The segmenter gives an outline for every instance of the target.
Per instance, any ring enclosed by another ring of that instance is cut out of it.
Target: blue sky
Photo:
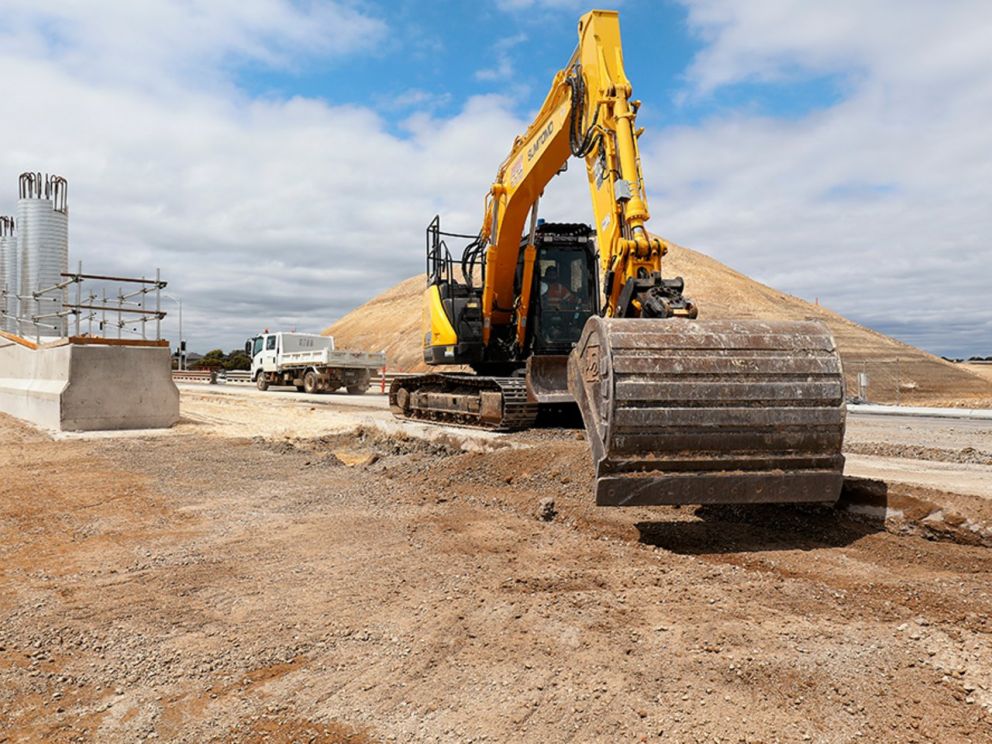
[[[455,114],[471,96],[489,93],[510,97],[517,112],[524,116],[541,103],[553,75],[564,65],[575,46],[577,13],[573,6],[557,9],[503,9],[486,3],[444,1],[427,3],[408,0],[368,6],[381,8],[390,25],[390,35],[361,59],[316,60],[278,70],[249,65],[237,68],[237,80],[250,94],[286,97],[304,95],[360,105],[376,104],[397,128],[406,114],[426,108],[443,117]],[[678,88],[676,80],[700,45],[687,31],[685,9],[676,3],[635,1],[622,6],[626,62],[645,99],[658,106],[670,104]],[[703,106],[691,106],[694,117],[713,105],[708,102]]]
[[[505,97],[514,113],[526,118],[541,104],[554,74],[564,65],[576,43],[575,23],[584,6],[575,3],[549,8],[537,4],[522,8],[470,2],[405,0],[364,5],[389,19],[390,33],[375,49],[357,59],[302,59],[280,69],[231,60],[236,81],[250,96],[286,98],[302,96],[377,108],[397,136],[405,136],[404,121],[411,113],[426,111],[438,116],[454,116],[471,97],[486,93]],[[621,10],[626,66],[637,96],[644,101],[640,121],[645,126],[694,125],[706,117],[742,110],[774,117],[797,117],[838,102],[844,77],[797,72],[776,81],[742,81],[699,96],[685,96],[686,70],[706,42],[689,27],[687,8],[679,3],[659,0],[629,0],[620,6],[595,6]]]
[[[184,300],[187,335],[193,348],[236,346],[263,326],[319,330],[358,304],[421,269],[423,225],[437,212],[457,231],[476,231],[487,186],[516,134],[523,130],[575,45],[577,19],[588,7],[574,0],[493,0],[486,2],[348,0],[91,0],[80,4],[6,0],[0,35],[0,81],[19,115],[0,120],[0,213],[12,212],[17,174],[27,169],[61,173],[70,179],[70,255],[106,273],[148,273],[158,266]],[[655,231],[777,288],[822,304],[860,322],[942,355],[992,354],[992,250],[989,196],[992,162],[992,5],[985,1],[808,0],[626,0],[619,4],[627,70],[642,105],[642,155]],[[555,184],[541,205],[551,219],[580,219],[589,210],[581,169],[573,168]]]

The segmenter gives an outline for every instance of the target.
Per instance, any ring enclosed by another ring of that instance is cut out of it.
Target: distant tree
[[[223,366],[225,370],[251,370],[251,360],[242,348],[229,352]]]
[[[207,369],[216,370],[225,368],[226,356],[222,349],[215,349],[210,351],[190,366],[196,369]]]

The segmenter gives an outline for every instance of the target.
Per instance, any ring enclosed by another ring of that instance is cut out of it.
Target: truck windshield
[[[262,349],[262,344],[263,340],[262,337],[257,337],[253,339],[252,356],[253,357],[258,354]]]

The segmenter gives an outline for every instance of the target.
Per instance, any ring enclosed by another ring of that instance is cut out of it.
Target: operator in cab
[[[559,279],[558,269],[557,265],[553,264],[545,269],[541,285],[541,292],[544,303],[550,306],[557,307],[564,307],[576,304],[576,299],[574,295]]]

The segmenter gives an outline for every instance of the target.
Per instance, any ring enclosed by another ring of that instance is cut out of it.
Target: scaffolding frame
[[[26,325],[35,329],[36,342],[41,342],[41,328],[49,329],[62,336],[68,336],[70,317],[74,318],[76,338],[83,336],[82,325],[85,319],[88,325],[86,337],[109,338],[107,332],[116,326],[118,340],[123,339],[124,332],[132,333],[128,326],[139,323],[141,340],[148,340],[148,322],[155,322],[154,340],[160,342],[162,321],[168,314],[161,307],[161,291],[169,285],[162,280],[160,269],[156,268],[154,278],[139,278],[83,273],[83,263],[79,260],[76,272],[61,272],[62,281],[48,287],[39,288],[27,294],[12,295],[19,300],[25,299],[34,301],[36,312],[29,317],[11,316],[5,312],[8,286],[0,287],[0,318],[12,317],[19,331]],[[125,292],[125,287],[117,287],[117,296],[108,298],[106,288],[102,288],[99,306],[95,303],[98,296],[91,290],[83,301],[83,284],[87,281],[111,282],[126,285],[139,285],[136,289]],[[51,312],[41,312],[43,302],[61,303],[55,306],[62,308]],[[69,303],[69,289],[75,285],[75,303]],[[93,335],[93,322],[99,314],[98,335]],[[107,321],[107,313],[116,314],[116,320]],[[153,307],[149,307],[149,295],[153,295]]]

